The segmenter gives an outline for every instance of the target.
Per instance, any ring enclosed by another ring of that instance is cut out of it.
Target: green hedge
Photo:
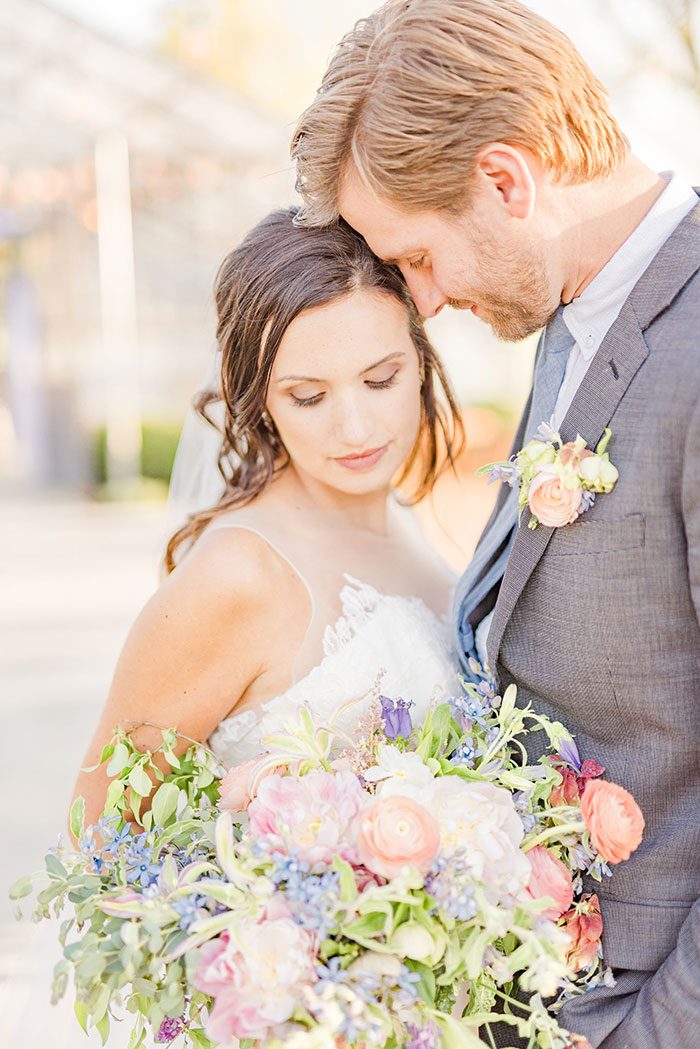
[[[142,423],[141,477],[169,482],[174,458],[182,426],[176,423],[151,421]],[[101,428],[93,434],[93,471],[95,483],[102,484],[106,482],[106,430]]]

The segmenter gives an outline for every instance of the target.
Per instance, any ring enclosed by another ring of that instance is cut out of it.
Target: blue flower
[[[596,498],[596,493],[588,490],[584,489],[582,493],[582,498],[579,513],[580,515],[590,509],[594,505]]]
[[[475,741],[471,738],[467,738],[459,745],[450,758],[451,764],[464,765],[469,768],[473,768],[477,757],[481,755],[484,751],[477,747]]]
[[[384,732],[388,739],[394,740],[400,736],[406,739],[410,736],[413,728],[409,709],[414,705],[412,701],[407,702],[402,699],[395,701],[381,694],[380,698],[382,723]]]
[[[180,916],[180,920],[179,924],[181,929],[186,930],[196,921],[203,917],[207,913],[204,908],[208,898],[200,895],[187,895],[189,896],[180,897],[170,901],[173,908]]]
[[[477,912],[477,907],[474,901],[474,879],[472,866],[464,850],[459,849],[451,857],[438,856],[425,882],[426,891],[436,902],[436,910],[442,910],[446,915],[460,921],[469,921]]]

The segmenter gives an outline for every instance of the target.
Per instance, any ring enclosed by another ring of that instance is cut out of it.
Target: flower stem
[[[533,848],[552,838],[562,835],[568,835],[574,833],[578,833],[586,830],[586,824],[582,821],[569,824],[564,824],[549,828],[543,831],[535,837],[521,846],[521,850],[526,853]]]

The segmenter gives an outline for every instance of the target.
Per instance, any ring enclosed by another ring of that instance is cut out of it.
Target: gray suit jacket
[[[581,435],[594,447],[608,424],[614,433],[608,452],[621,473],[617,485],[572,526],[529,530],[524,514],[497,598],[486,649],[502,689],[516,681],[521,702],[562,721],[575,734],[582,758],[593,757],[605,767],[608,778],[630,789],[643,810],[647,826],[641,848],[598,888],[604,920],[603,954],[618,976],[617,988],[592,992],[566,1005],[561,1022],[603,1049],[692,1049],[700,1048],[700,203],[675,230],[635,287],[592,362],[560,429],[564,441]],[[514,449],[522,444],[522,432],[517,432]],[[508,492],[503,485],[496,511]]]

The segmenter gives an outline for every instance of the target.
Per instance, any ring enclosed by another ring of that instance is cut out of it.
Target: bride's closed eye
[[[396,368],[391,375],[384,379],[378,380],[365,380],[365,384],[372,389],[387,389],[394,385],[399,369]]]
[[[395,384],[400,368],[394,366],[393,371],[384,378],[368,379],[364,380],[365,385],[369,388],[375,390],[380,390],[389,389]],[[289,390],[290,399],[295,406],[304,407],[309,407],[320,403],[324,396],[324,391],[305,397],[300,397]]]

